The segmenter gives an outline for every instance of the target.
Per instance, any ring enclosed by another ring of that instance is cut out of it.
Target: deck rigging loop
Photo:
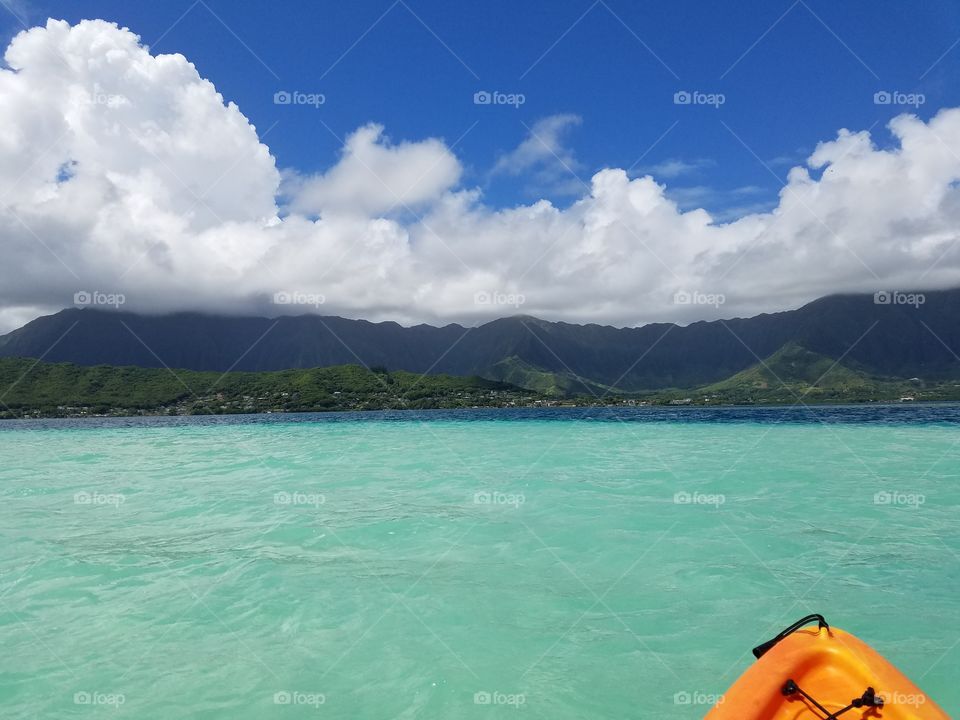
[[[832,713],[811,696],[800,688],[794,680],[788,679],[781,691],[786,697],[798,694],[804,698],[823,713],[823,720],[834,720],[851,709],[866,707],[883,708],[884,702],[882,697],[877,696],[873,687],[868,687],[860,697],[854,699],[845,707]]]
[[[752,653],[758,659],[769,650],[784,638],[808,624],[817,620],[819,629],[829,629],[829,625],[821,614],[816,613],[805,616],[783,630],[775,637],[753,648]]]

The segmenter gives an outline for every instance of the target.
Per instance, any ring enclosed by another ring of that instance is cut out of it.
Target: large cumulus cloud
[[[249,121],[180,55],[151,55],[132,32],[102,21],[52,22],[17,35],[4,54],[8,69],[0,69],[0,323],[4,329],[40,313],[68,306],[79,289],[125,294],[128,309],[153,312],[186,309],[244,313],[304,312],[315,308],[273,303],[275,292],[323,297],[322,313],[410,322],[473,321],[520,311],[554,319],[632,325],[655,320],[681,320],[782,309],[830,292],[960,285],[960,260],[955,243],[960,225],[960,110],[943,110],[927,123],[905,115],[890,123],[894,146],[880,149],[868,134],[844,131],[818,146],[805,167],[793,168],[775,210],[720,224],[704,210],[681,211],[652,176],[632,178],[620,168],[598,171],[569,208],[543,201],[502,210],[486,206],[479,191],[462,185],[462,163],[441,139],[392,140],[380,125],[366,125],[351,134],[337,164],[316,176],[280,171]],[[514,156],[573,158],[555,144],[570,115],[535,125]],[[677,291],[724,294],[723,308],[674,303]],[[508,171],[500,161],[492,175]]]

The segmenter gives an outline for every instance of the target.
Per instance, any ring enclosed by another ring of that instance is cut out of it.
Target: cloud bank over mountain
[[[960,286],[960,109],[944,109],[928,122],[906,114],[891,121],[892,144],[880,148],[869,133],[843,130],[817,147],[803,167],[792,167],[775,209],[722,224],[703,209],[681,211],[653,176],[632,178],[624,169],[604,168],[585,181],[580,196],[565,208],[544,200],[503,210],[485,205],[480,190],[463,185],[464,166],[442,139],[393,140],[380,124],[363,125],[350,135],[336,164],[317,176],[280,169],[248,119],[181,55],[152,55],[136,35],[109,22],[52,22],[19,34],[7,48],[0,76],[0,308],[0,330],[74,303],[75,293],[96,291],[122,297],[127,310],[155,312],[178,310],[270,314],[312,312],[408,322],[477,321],[519,312],[560,320],[634,325],[661,319],[681,322],[783,309],[832,292]],[[562,114],[534,124],[517,150],[500,158],[490,175],[532,170],[576,163],[561,139],[576,117]]]

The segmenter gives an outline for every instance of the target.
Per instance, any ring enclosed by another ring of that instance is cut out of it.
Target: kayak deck
[[[835,712],[843,720],[949,720],[949,716],[896,668],[868,645],[854,636],[839,629],[825,627],[798,630],[776,640],[732,686],[722,699],[706,716],[706,720],[808,720],[832,718]]]

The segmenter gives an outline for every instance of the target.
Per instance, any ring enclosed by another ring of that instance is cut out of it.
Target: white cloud
[[[294,176],[285,190],[291,197],[290,210],[307,214],[338,213],[376,214],[413,207],[435,200],[458,182],[462,171],[459,161],[443,142],[437,139],[402,143],[393,147],[384,136],[382,125],[368,124],[346,138],[341,160],[326,173],[310,177]]]
[[[492,172],[517,175],[530,169],[558,163],[571,168],[580,167],[572,152],[563,142],[568,131],[582,122],[579,116],[571,114],[558,114],[539,120],[528,132],[527,136],[518,147],[500,157]]]
[[[516,307],[474,303],[478,291],[523,294],[523,312],[550,318],[630,325],[657,320],[681,321],[783,309],[831,292],[960,285],[960,190],[960,158],[946,148],[960,147],[960,109],[943,110],[927,123],[906,115],[892,121],[893,147],[878,150],[868,134],[844,131],[815,149],[807,167],[793,167],[775,208],[723,224],[703,210],[679,208],[653,176],[631,179],[623,169],[601,169],[569,207],[561,209],[544,200],[500,211],[484,204],[480,191],[460,186],[461,164],[442,140],[390,143],[376,124],[353,132],[337,164],[315,177],[291,174],[282,196],[289,198],[289,214],[279,213],[280,179],[274,160],[246,118],[180,55],[150,55],[134,34],[103,21],[53,22],[17,36],[5,54],[10,69],[0,69],[0,319],[9,326],[37,313],[69,306],[78,290],[124,293],[127,309],[145,311],[192,309],[238,313],[308,312],[314,308],[270,304],[277,290],[323,295],[322,313],[408,322],[477,321],[516,312]],[[578,118],[558,115],[535,124],[529,138],[497,162],[495,176],[516,172],[549,183],[564,164],[582,170],[563,138]],[[726,295],[722,309],[672,304],[673,294],[681,289]]]
[[[686,160],[679,158],[672,158],[644,168],[643,173],[666,179],[671,179],[691,174],[696,173],[706,168],[714,166],[715,162],[706,158],[702,158],[691,160]]]
[[[557,114],[541,119],[529,128],[525,138],[516,148],[500,156],[489,173],[492,178],[500,175],[528,177],[527,194],[540,197],[546,194],[561,196],[581,195],[587,187],[586,181],[580,177],[583,167],[565,141],[570,131],[583,122],[579,116],[572,114]]]
[[[709,208],[714,222],[729,222],[747,215],[771,211],[777,204],[776,198],[768,198],[770,190],[754,185],[741,186],[730,189],[723,189],[702,185],[687,186],[676,185],[666,188],[667,197],[676,202],[681,210],[701,208]]]

